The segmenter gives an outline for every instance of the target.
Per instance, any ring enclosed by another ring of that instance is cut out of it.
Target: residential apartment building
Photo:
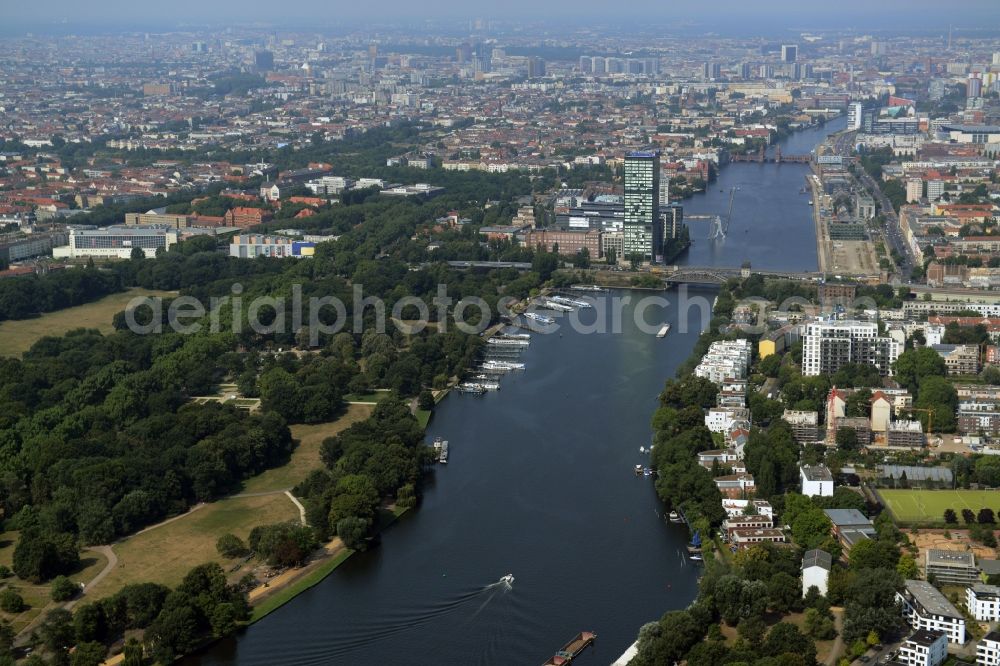
[[[794,439],[798,444],[803,445],[813,444],[819,439],[818,434],[818,413],[813,411],[789,410],[785,409],[781,418],[790,425]]]
[[[975,583],[966,589],[966,605],[968,610],[978,621],[987,622],[1000,622],[1000,587],[981,583]]]
[[[896,593],[896,599],[901,604],[903,618],[914,628],[945,633],[949,642],[961,645],[965,643],[965,617],[947,599],[943,594],[927,581],[913,580],[906,580],[902,591]]]
[[[730,541],[740,551],[761,543],[785,543],[786,539],[783,531],[775,528],[745,528],[743,529],[734,529],[730,531]]]
[[[721,384],[725,381],[731,379],[746,379],[752,352],[749,340],[745,339],[736,340],[726,340],[713,342],[699,364],[695,369],[694,375],[708,379],[717,384]]]
[[[1000,666],[1000,632],[996,631],[991,631],[984,636],[977,645],[976,656],[976,662],[977,666]]]
[[[824,465],[800,465],[801,493],[807,496],[832,496],[834,489],[834,483],[832,474],[828,468]]]
[[[286,237],[251,234],[247,235],[234,236],[230,245],[230,256],[238,258],[275,257],[289,257],[300,258],[313,256],[316,243],[296,240]]]
[[[886,433],[886,442],[888,446],[895,447],[911,447],[917,448],[925,446],[925,437],[922,428],[921,422],[916,420],[897,420],[889,423]]]
[[[958,431],[962,434],[985,434],[993,436],[1000,435],[1000,403],[994,402],[964,401],[959,403],[957,418]]]
[[[807,324],[803,341],[803,355],[802,374],[808,376],[836,373],[841,367],[848,363],[857,363],[875,366],[883,376],[891,374],[891,366],[898,356],[901,349],[899,342],[890,338],[879,337],[877,324],[872,322],[850,321],[820,321]]]
[[[943,344],[930,346],[935,351],[943,358],[949,375],[973,375],[979,373],[979,350],[977,346],[968,344],[963,345]]]
[[[944,633],[939,631],[919,630],[910,635],[900,646],[897,661],[908,666],[938,666],[946,660],[948,639]]]

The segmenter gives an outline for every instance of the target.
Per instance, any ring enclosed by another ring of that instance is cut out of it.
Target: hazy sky
[[[712,0],[705,2],[662,0],[628,0],[620,3],[589,0],[379,0],[372,2],[350,2],[340,0],[170,0],[166,2],[145,0],[0,0],[0,14],[5,24],[40,25],[64,22],[93,25],[138,25],[153,22],[198,24],[225,21],[242,24],[253,22],[280,24],[309,19],[317,25],[330,25],[340,21],[384,23],[395,18],[463,21],[475,17],[503,19],[545,20],[557,29],[561,21],[599,20],[605,23],[695,21],[700,25],[726,25],[741,21],[753,25],[770,25],[775,28],[828,26],[880,29],[946,26],[949,22],[958,27],[1000,29],[1000,0]]]

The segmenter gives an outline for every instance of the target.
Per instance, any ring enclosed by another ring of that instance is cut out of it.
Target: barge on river
[[[592,632],[581,632],[566,644],[553,656],[541,666],[563,666],[569,664],[596,640],[596,634]]]

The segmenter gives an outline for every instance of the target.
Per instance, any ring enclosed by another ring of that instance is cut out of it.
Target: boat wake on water
[[[469,613],[474,604],[478,604],[465,621],[466,624],[472,622],[497,598],[506,595],[512,588],[514,577],[508,574],[496,581],[485,586],[459,593],[446,600],[432,606],[395,611],[385,615],[370,628],[353,631],[351,635],[332,640],[332,645],[323,647],[326,658],[348,654],[380,641],[401,633],[417,629],[423,626],[450,616],[461,623],[461,616]]]

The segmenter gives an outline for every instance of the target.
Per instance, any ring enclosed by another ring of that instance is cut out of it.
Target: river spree
[[[809,204],[811,194],[800,192],[806,184],[805,177],[811,172],[807,164],[733,163],[722,168],[717,180],[709,185],[706,192],[683,201],[685,217],[692,215],[720,215],[724,220],[729,210],[730,192],[735,187],[731,220],[728,236],[720,240],[708,240],[710,230],[708,221],[689,220],[690,232],[694,242],[686,254],[676,260],[677,264],[700,266],[739,266],[746,260],[754,267],[774,270],[815,271],[818,267],[815,229],[812,208]],[[821,127],[813,128],[794,134],[780,145],[785,155],[807,154],[830,133],[841,130],[846,126],[846,118],[838,118]]]
[[[697,566],[685,557],[686,530],[664,522],[651,478],[637,477],[632,468],[649,460],[639,449],[650,445],[650,419],[663,383],[688,356],[709,315],[706,309],[681,307],[677,290],[662,294],[670,303],[645,310],[648,324],[672,323],[672,331],[661,340],[634,323],[634,304],[644,293],[610,292],[601,299],[630,296],[634,303],[624,307],[621,333],[580,333],[562,323],[561,334],[536,334],[521,359],[527,368],[504,379],[501,391],[480,397],[451,394],[439,405],[428,429],[428,441],[438,435],[450,441],[450,464],[437,466],[429,479],[421,506],[387,530],[379,548],[353,556],[327,579],[238,636],[222,641],[188,662],[217,665],[328,664],[540,664],[580,630],[596,631],[597,643],[579,659],[579,664],[608,665],[634,640],[639,627],[668,610],[686,607],[696,595]],[[695,265],[737,265],[747,258],[758,268],[816,270],[815,238],[806,195],[799,195],[806,169],[803,165],[737,165],[726,167],[715,187],[684,204],[689,213],[725,213],[729,187],[739,184],[729,239],[712,245],[694,228],[696,241],[685,261]],[[829,132],[841,128],[843,121],[796,135],[783,149],[788,154],[806,152]],[[707,306],[715,292],[691,288],[689,296]],[[584,325],[600,316],[597,308],[579,313]],[[516,578],[510,589],[497,581],[508,572]]]
[[[504,378],[501,391],[480,397],[452,394],[439,405],[427,433],[450,440],[450,463],[437,466],[420,507],[385,532],[381,548],[352,557],[329,578],[249,629],[243,637],[218,644],[201,662],[211,664],[540,664],[580,630],[596,630],[599,639],[580,664],[610,664],[634,639],[639,626],[670,609],[686,607],[696,593],[695,565],[684,557],[685,529],[664,522],[651,478],[636,477],[633,466],[649,461],[638,449],[651,443],[650,419],[663,383],[688,355],[705,322],[699,308],[689,310],[690,324],[681,327],[676,306],[648,308],[649,325],[670,322],[674,328],[664,340],[636,328],[631,305],[624,308],[623,333],[585,334],[566,328],[559,334],[535,334],[522,358],[527,370]],[[511,589],[491,584],[508,572],[516,577]],[[598,315],[596,309],[580,311],[581,322],[591,324]],[[690,291],[691,295],[711,304],[712,290]],[[613,292],[604,296],[640,297],[640,293]],[[661,295],[674,302],[677,291]]]

